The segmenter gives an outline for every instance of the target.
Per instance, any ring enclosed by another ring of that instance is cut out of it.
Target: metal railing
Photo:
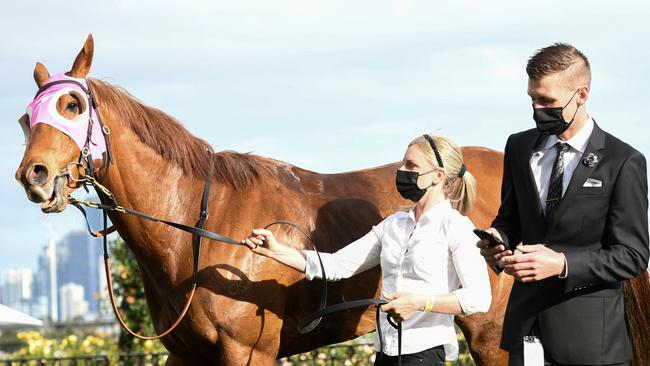
[[[334,366],[358,366],[372,365],[375,358],[375,352],[371,343],[360,343],[358,344],[343,344],[327,346],[308,352],[279,359],[276,362],[276,366],[309,366],[313,365]]]
[[[95,355],[93,356],[54,357],[18,358],[0,360],[0,366],[107,366],[112,365],[111,361],[107,355]],[[168,355],[167,353],[132,353],[130,354],[120,354],[118,357],[117,365],[132,366],[164,366]]]
[[[110,365],[108,357],[104,355],[97,355],[95,356],[85,356],[63,357],[57,357],[47,358],[43,357],[33,358],[17,358],[4,360],[0,360],[0,366],[106,366]]]
[[[372,365],[375,355],[371,344],[363,343],[359,344],[348,344],[328,346],[305,353],[282,358],[276,361],[276,366],[305,366],[317,365],[332,366],[355,365]],[[0,366],[112,366],[115,360],[106,355],[95,355],[93,356],[55,357],[44,357],[16,358],[0,360]],[[169,353],[132,353],[128,354],[120,354],[117,359],[117,366],[164,366]]]

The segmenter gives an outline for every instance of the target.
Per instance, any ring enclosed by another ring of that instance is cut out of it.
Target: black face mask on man
[[[574,120],[579,107],[576,110],[570,121],[566,122],[563,116],[563,111],[573,99],[577,93],[579,89],[577,89],[564,107],[544,108],[533,108],[533,119],[535,120],[538,131],[547,135],[559,135],[566,131],[570,127]]]
[[[425,173],[421,173],[409,171],[401,170],[397,170],[396,177],[396,186],[398,191],[403,198],[408,199],[414,202],[418,202],[425,194],[427,190],[433,183],[429,186],[425,188],[420,188],[417,183],[419,176],[425,175],[433,172],[433,170]]]

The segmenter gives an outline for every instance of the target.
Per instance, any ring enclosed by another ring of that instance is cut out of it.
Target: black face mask
[[[404,199],[408,199],[414,202],[418,202],[425,194],[427,190],[430,186],[423,189],[418,187],[417,182],[419,176],[428,174],[434,171],[433,170],[425,173],[421,173],[402,170],[397,170],[396,177],[396,186],[398,191]]]
[[[535,120],[538,131],[547,135],[559,135],[566,131],[571,125],[577,113],[578,108],[570,121],[566,122],[563,116],[563,111],[573,99],[579,90],[578,88],[576,91],[564,107],[546,108],[533,108],[533,119]]]

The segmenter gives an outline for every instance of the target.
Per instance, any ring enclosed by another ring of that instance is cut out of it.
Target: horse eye
[[[79,107],[78,103],[74,102],[71,102],[67,104],[66,109],[73,112],[77,112]]]

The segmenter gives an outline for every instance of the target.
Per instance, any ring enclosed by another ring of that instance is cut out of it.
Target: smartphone
[[[492,233],[486,230],[482,229],[474,229],[473,231],[480,239],[489,241],[491,247],[493,247],[499,245],[504,245],[503,241],[501,240],[496,236]]]

